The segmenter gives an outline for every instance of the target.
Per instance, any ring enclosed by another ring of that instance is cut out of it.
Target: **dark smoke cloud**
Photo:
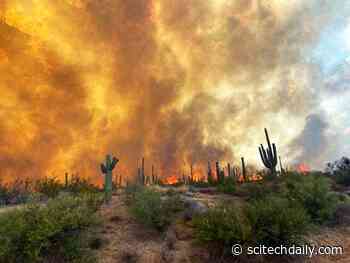
[[[325,162],[324,157],[326,153],[330,150],[329,145],[329,138],[327,135],[327,131],[328,125],[320,114],[312,114],[307,117],[305,125],[300,135],[291,142],[290,149],[291,152],[297,152],[297,155],[293,161],[297,164],[302,163],[306,163],[315,167],[321,167]]]

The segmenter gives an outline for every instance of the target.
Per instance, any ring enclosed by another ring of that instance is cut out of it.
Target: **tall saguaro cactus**
[[[259,148],[259,152],[264,166],[270,170],[272,175],[276,175],[277,155],[276,145],[273,142],[272,145],[271,145],[268,133],[266,128],[265,127],[265,132],[268,148],[265,149],[263,145],[261,143],[261,146]]]
[[[105,192],[105,200],[108,204],[109,203],[112,197],[112,172],[116,165],[119,161],[116,157],[112,157],[112,156],[108,154],[106,157],[105,163],[102,163],[101,166],[101,170],[102,172],[105,176],[104,190]]]
[[[242,174],[244,182],[247,182],[246,168],[245,161],[244,157],[241,157],[242,170]]]
[[[207,176],[207,180],[210,185],[212,185],[214,182],[212,171],[211,164],[209,160],[208,162],[208,167]]]

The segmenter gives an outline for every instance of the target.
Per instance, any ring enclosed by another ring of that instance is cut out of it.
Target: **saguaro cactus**
[[[102,172],[105,176],[104,190],[105,192],[105,200],[108,204],[109,203],[112,197],[112,172],[116,165],[119,161],[118,159],[108,154],[106,157],[105,163],[102,163],[101,166],[101,170]]]
[[[229,162],[227,165],[228,173],[228,177],[231,177],[232,175],[231,165]]]
[[[68,179],[69,181],[68,177],[68,173],[65,173],[65,188],[68,188],[69,183]]]
[[[208,163],[208,169],[207,180],[210,185],[211,185],[215,182],[214,181],[212,173],[212,170],[211,165],[209,160]]]
[[[218,182],[219,183],[223,183],[225,179],[225,175],[223,170],[221,170],[219,162],[217,160],[216,165],[216,174]]]
[[[277,155],[276,145],[274,143],[271,145],[268,133],[266,128],[265,127],[265,132],[268,148],[265,150],[263,145],[261,144],[260,148],[259,146],[259,151],[262,161],[266,168],[268,168],[271,172],[272,175],[276,175]]]
[[[242,175],[245,183],[247,180],[246,169],[244,157],[241,157],[242,169]]]

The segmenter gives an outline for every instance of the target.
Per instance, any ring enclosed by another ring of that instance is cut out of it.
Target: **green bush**
[[[199,216],[193,219],[193,223],[197,239],[203,242],[209,243],[211,247],[218,249],[224,252],[229,250],[233,244],[239,244],[243,246],[265,245],[270,246],[300,244],[304,242],[303,237],[309,228],[310,224],[309,216],[302,206],[297,206],[285,198],[270,196],[263,199],[254,201],[246,207],[241,209],[233,206],[220,206],[209,210],[205,215]]]
[[[300,205],[295,205],[294,203],[290,203],[287,199],[274,196],[269,196],[263,199],[254,201],[246,207],[246,215],[250,224],[254,238],[254,242],[257,244],[263,244],[268,246],[289,245],[303,243],[303,235],[307,232],[309,225],[309,217],[304,208]]]
[[[30,196],[31,185],[30,181],[26,180],[21,180],[17,179],[11,183],[4,184],[0,182],[0,206],[3,205],[13,205],[25,203],[29,200]]]
[[[71,193],[76,194],[95,193],[97,193],[101,191],[87,179],[86,178],[82,178],[77,176],[73,176],[69,182],[67,187],[65,187],[65,190]]]
[[[48,258],[55,257],[61,258],[68,262],[73,262],[83,256],[84,249],[81,245],[81,233],[90,226],[97,223],[97,219],[95,215],[96,210],[102,199],[96,196],[86,196],[82,197],[67,197],[50,200],[46,206],[34,204],[29,205],[22,209],[0,214],[0,262],[11,263],[41,262]]]
[[[294,175],[287,178],[286,183],[285,196],[291,201],[302,205],[310,216],[313,222],[318,224],[322,224],[332,219],[338,202],[339,200],[334,193],[331,192],[330,183],[329,179],[324,176],[317,175],[301,176]]]
[[[334,176],[336,183],[344,186],[350,186],[350,171],[348,170],[344,170],[346,171],[340,171],[336,172],[336,174]]]
[[[182,210],[182,203],[178,195],[174,195],[164,198],[163,199],[161,193],[155,191],[148,188],[143,188],[134,194],[131,206],[131,211],[137,220],[146,225],[161,231],[165,230],[170,223],[174,216],[174,214]]]
[[[270,189],[264,184],[267,184],[263,181],[258,181],[260,182],[248,182],[244,184],[241,186],[246,195],[248,195],[248,199],[251,201],[256,200],[260,200],[266,198],[267,196],[271,194],[271,189]]]
[[[59,192],[64,189],[64,187],[56,178],[52,178],[46,177],[45,178],[37,180],[35,184],[35,191],[44,195],[50,198],[54,198],[54,197],[58,196]]]
[[[236,181],[234,177],[225,177],[223,182],[222,182],[217,186],[217,190],[220,192],[224,193],[229,194],[235,193],[236,189]]]
[[[126,188],[125,189],[126,198],[127,204],[128,204],[132,203],[135,199],[136,195],[136,193],[141,192],[143,191],[145,187],[139,184],[127,184]]]
[[[195,229],[196,238],[202,242],[209,242],[215,244],[215,247],[225,250],[225,248],[230,248],[234,244],[238,243],[243,245],[248,242],[252,239],[251,227],[249,223],[243,215],[242,217],[242,211],[232,206],[222,206],[210,209],[205,215],[198,216],[193,219],[193,225]]]

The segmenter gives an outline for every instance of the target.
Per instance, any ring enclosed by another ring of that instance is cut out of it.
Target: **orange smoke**
[[[292,16],[292,9],[276,3],[258,4],[254,1],[150,0],[36,0],[10,0],[0,2],[0,178],[54,176],[63,178],[65,172],[101,179],[99,164],[109,152],[121,160],[114,173],[122,172],[124,177],[137,175],[137,159],[146,158],[146,173],[151,174],[151,165],[155,165],[159,177],[175,174],[186,163],[194,163],[205,168],[208,160],[234,160],[234,153],[242,152],[256,160],[256,149],[250,145],[258,145],[262,139],[261,130],[266,121],[281,134],[287,133],[292,138],[304,115],[310,107],[301,103],[310,90],[293,84],[307,82],[307,78],[300,81],[297,66],[287,64],[291,57],[297,59],[299,42],[294,36],[307,35],[293,30],[289,38],[287,25],[293,25],[300,20],[304,25],[306,17]],[[295,127],[282,125],[286,117]],[[200,175],[194,174],[195,181],[202,179]],[[274,121],[269,117],[271,112],[277,117]],[[284,39],[291,39],[293,47]],[[283,96],[271,96],[271,94],[286,94]],[[286,54],[286,61],[281,55]]]

